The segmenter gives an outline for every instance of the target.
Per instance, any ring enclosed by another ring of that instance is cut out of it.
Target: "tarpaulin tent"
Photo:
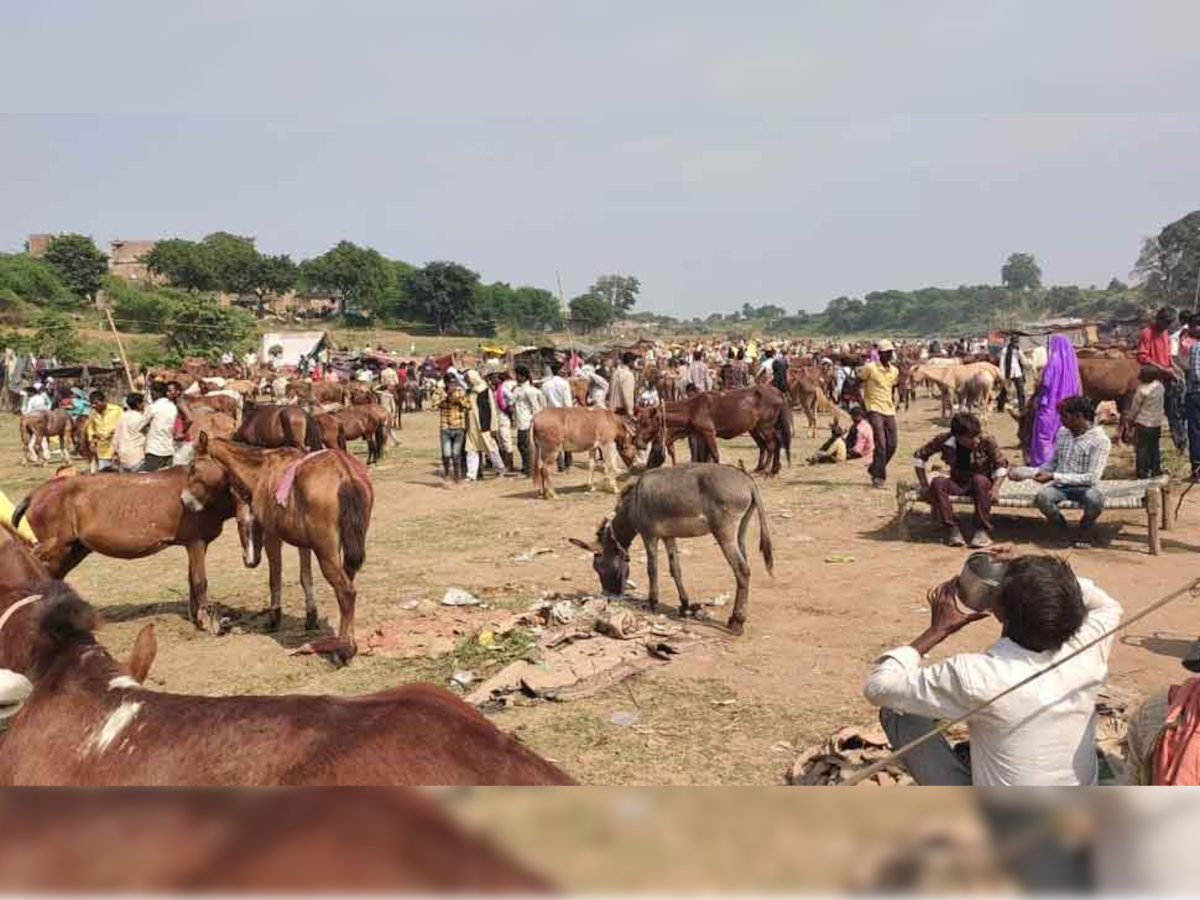
[[[287,366],[297,366],[301,356],[311,356],[322,349],[326,343],[327,335],[325,331],[299,332],[284,332],[266,333],[262,336],[259,357],[264,362],[270,359],[270,349],[277,346],[282,348],[281,364]]]

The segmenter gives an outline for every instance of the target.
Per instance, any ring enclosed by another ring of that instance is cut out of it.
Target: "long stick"
[[[569,310],[566,303],[560,275],[556,269],[556,279],[560,296],[560,305],[566,314],[564,319],[570,344],[572,358],[575,354],[575,348],[572,330],[570,324],[570,317]]]
[[[1200,579],[1196,579],[1187,585],[1160,599],[1118,625],[1052,665],[1031,675],[955,719],[944,722],[939,726],[905,745],[886,758],[877,762],[843,782],[843,786],[853,786],[895,762],[911,750],[927,741],[943,734],[951,728],[967,720],[1010,694],[1063,665],[1112,636],[1184,595],[1200,596]]]
[[[130,391],[131,392],[135,391],[134,383],[129,365],[121,339],[116,327],[110,310],[106,307],[104,311],[115,338],[119,353],[120,358],[123,365]]]

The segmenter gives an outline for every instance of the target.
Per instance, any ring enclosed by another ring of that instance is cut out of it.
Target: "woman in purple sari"
[[[1082,393],[1076,354],[1068,339],[1062,335],[1052,335],[1049,342],[1047,361],[1034,400],[1035,411],[1030,446],[1026,455],[1028,465],[1038,467],[1053,457],[1055,437],[1061,425],[1057,406],[1063,399]]]

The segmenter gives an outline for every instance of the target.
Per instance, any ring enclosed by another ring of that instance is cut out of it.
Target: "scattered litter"
[[[471,593],[462,589],[456,588],[450,588],[446,592],[441,602],[442,606],[475,606],[480,605],[481,601]]]
[[[527,562],[532,560],[539,556],[553,553],[552,548],[546,547],[541,547],[532,549],[527,552],[514,555],[511,559],[515,562]]]
[[[854,556],[850,554],[840,553],[836,553],[830,555],[825,558],[825,563],[854,563],[856,560]]]
[[[492,648],[495,644],[495,633],[489,629],[482,629],[477,637],[477,641],[480,646],[487,648]]]
[[[821,744],[811,747],[798,755],[787,775],[788,784],[802,786],[842,784],[858,771],[888,757],[892,752],[885,734],[879,726],[867,728],[843,727]],[[914,785],[915,781],[901,762],[896,761],[866,780],[862,785],[883,786]]]
[[[472,684],[475,679],[474,673],[468,670],[455,671],[451,679],[452,683],[460,687],[465,688]]]
[[[420,604],[420,601],[416,599],[412,599],[399,604],[399,608],[402,610],[412,610],[418,608]]]
[[[557,624],[564,625],[569,623],[575,618],[576,610],[574,605],[570,601],[564,600],[555,603],[550,607],[549,617],[552,624]]]
[[[560,576],[560,580],[565,582],[573,580],[571,574],[564,574]]]
[[[729,699],[713,700],[712,703],[714,706],[725,707],[735,705],[738,700],[731,698]]]
[[[783,511],[778,514],[779,518],[786,519],[792,519],[794,514],[789,511]]]
[[[622,726],[633,726],[638,720],[638,713],[630,711],[619,711],[610,716],[610,722],[615,725]]]
[[[796,753],[796,748],[790,742],[784,741],[780,741],[771,746],[772,752],[781,753]]]
[[[727,604],[731,598],[730,593],[724,592],[703,603],[702,605],[721,607]]]

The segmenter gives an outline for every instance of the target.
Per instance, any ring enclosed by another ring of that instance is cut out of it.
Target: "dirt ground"
[[[590,698],[563,703],[533,702],[493,714],[493,719],[587,784],[778,784],[797,749],[818,742],[840,725],[870,722],[874,714],[859,692],[872,657],[911,639],[927,625],[926,590],[956,573],[965,552],[945,547],[926,513],[916,512],[911,542],[901,542],[889,526],[895,513],[894,491],[872,491],[862,463],[809,467],[803,462],[817,443],[799,426],[790,468],[762,485],[777,562],[772,580],[756,554],[746,635],[731,639],[717,624],[687,623],[719,639]],[[560,499],[540,502],[525,479],[492,479],[458,491],[442,486],[436,448],[437,416],[427,412],[406,416],[400,442],[372,472],[377,495],[365,567],[359,577],[359,658],[340,670],[318,656],[289,656],[288,651],[306,642],[295,553],[285,554],[284,626],[276,635],[262,631],[268,597],[266,568],[244,569],[232,526],[209,550],[210,594],[234,620],[231,632],[218,638],[194,630],[186,621],[186,557],[179,547],[134,563],[91,556],[70,577],[71,583],[103,611],[102,641],[119,656],[126,654],[143,623],[155,623],[160,651],[148,684],[157,689],[208,694],[361,693],[419,679],[447,684],[459,668],[487,676],[520,649],[505,642],[489,652],[474,639],[478,631],[549,593],[597,593],[589,555],[567,544],[567,537],[588,538],[615,501],[607,492],[586,493],[584,468],[559,477]],[[1200,549],[1200,505],[1189,497],[1160,557],[1148,556],[1145,515],[1136,511],[1105,514],[1099,548],[1071,552],[1071,563],[1134,611],[1199,574],[1191,553]],[[1155,614],[1119,639],[1110,664],[1113,682],[1144,691],[1181,680],[1180,658],[1200,630],[1198,601],[1184,600]],[[714,542],[698,538],[682,544],[684,578],[694,597],[704,599],[733,591],[733,577]],[[938,429],[936,403],[923,398],[900,418],[900,447],[890,477],[912,479],[911,452]],[[0,486],[15,503],[52,471],[21,467],[12,417],[0,432]],[[1053,547],[1051,532],[1036,513],[999,512],[997,535],[1027,553]],[[982,649],[998,635],[990,619],[961,632],[938,652]],[[749,438],[722,443],[722,460],[754,466],[756,451]],[[440,600],[450,586],[484,597],[488,609],[441,607]],[[401,637],[415,657],[367,647],[376,628]],[[632,603],[646,595],[644,555],[634,547]],[[317,575],[317,597],[322,616],[336,626],[334,595]],[[1015,427],[1007,416],[993,416],[990,422],[1004,448],[1015,444]],[[1115,447],[1109,474],[1129,478],[1132,451]],[[663,563],[661,591],[672,617],[678,603]],[[635,714],[632,726],[611,723],[619,710]],[[729,605],[713,611],[723,622]],[[747,543],[757,547],[756,525]]]

